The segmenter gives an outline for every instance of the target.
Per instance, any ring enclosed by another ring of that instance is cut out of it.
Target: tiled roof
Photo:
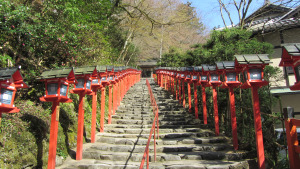
[[[187,69],[185,70],[189,71],[193,71],[194,69],[194,67],[190,66],[185,68]]]
[[[44,79],[59,78],[68,77],[70,73],[73,69],[74,68],[70,67],[68,68],[64,68],[50,69],[43,72],[38,79]]]
[[[243,55],[235,55],[235,57],[238,63],[241,64],[266,64],[271,63],[270,59],[269,59],[267,54],[247,54]]]
[[[219,70],[222,69],[234,69],[235,67],[235,62],[233,61],[222,61],[220,62],[216,62],[216,65]]]
[[[97,66],[86,66],[82,67],[75,67],[74,69],[75,73],[74,71],[75,75],[89,74],[92,74],[94,71],[96,67]]]
[[[18,70],[20,69],[17,67],[11,67],[9,68],[1,68],[0,71],[0,80],[6,80],[11,78],[14,73]]]
[[[300,27],[300,18],[288,18],[290,19],[286,19],[277,21],[273,21],[263,22],[259,24],[251,26],[251,27],[247,29],[251,30],[254,34],[262,33],[266,33],[271,32],[277,30],[283,30],[293,28]]]
[[[101,65],[97,65],[96,67],[97,71],[103,73],[101,72],[106,72],[106,66]]]
[[[282,47],[290,54],[288,55],[295,56],[300,56],[300,43],[289,43],[285,44],[282,44]]]

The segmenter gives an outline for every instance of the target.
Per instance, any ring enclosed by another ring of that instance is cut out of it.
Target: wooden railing
[[[286,131],[287,143],[288,147],[288,151],[289,159],[290,169],[299,169],[300,167],[300,157],[299,159],[300,150],[297,133],[297,127],[300,127],[300,120],[298,119],[293,119],[294,114],[294,109],[291,107],[286,107],[288,108],[284,108],[284,114]]]
[[[158,111],[158,107],[156,103],[156,101],[152,92],[149,81],[147,79],[146,82],[148,89],[150,97],[151,102],[153,109],[154,118],[151,130],[149,135],[148,140],[144,153],[140,166],[140,169],[143,169],[145,161],[146,159],[147,161],[147,169],[149,169],[149,148],[152,136],[153,134],[154,144],[154,161],[156,161],[156,135],[158,140],[159,136],[159,122]],[[157,131],[155,129],[156,127]]]

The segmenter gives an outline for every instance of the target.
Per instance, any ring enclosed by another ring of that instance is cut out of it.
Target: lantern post
[[[92,81],[97,75],[97,73],[96,66],[90,66],[86,67],[80,67],[74,68],[75,73],[75,77],[78,82],[70,92],[73,93],[78,94],[79,96],[78,116],[78,120],[77,137],[77,143],[76,160],[80,160],[82,159],[83,145],[84,122],[84,99],[85,95],[92,95],[93,93],[91,86]]]
[[[219,134],[219,120],[218,111],[217,94],[217,87],[221,85],[220,76],[219,72],[217,72],[215,64],[214,66],[208,66],[209,70],[209,82],[212,87],[213,91],[213,98],[214,110],[214,114],[215,130],[215,135],[218,136]]]
[[[180,85],[182,85],[181,87],[182,89],[181,88],[182,98],[182,104],[185,109],[186,100],[185,97],[185,77],[187,73],[186,71],[186,67],[182,67],[180,68],[181,72],[181,75],[180,76],[182,84]]]
[[[177,86],[180,86],[180,72],[178,68],[174,68],[175,70],[175,88],[176,96],[176,100],[179,100],[179,87]]]
[[[194,66],[196,67],[193,67],[192,77],[192,81],[194,88],[194,100],[195,114],[195,118],[198,119],[199,119],[198,110],[198,103],[197,88],[198,83],[199,85],[199,80],[200,72],[202,69],[202,67],[198,66]]]
[[[236,69],[235,68],[235,62],[233,61],[225,61],[221,62],[216,62],[217,68],[217,70],[221,75],[223,79],[222,85],[219,87],[224,88],[228,88],[229,94],[230,107],[231,117],[232,136],[233,138],[233,146],[235,150],[238,150],[238,142],[237,127],[236,112],[235,107],[235,103],[234,88],[238,87],[240,84],[240,82],[238,80],[238,75],[239,71]]]
[[[119,67],[114,67],[114,78],[115,76],[113,83],[113,115],[115,115],[115,112],[118,106],[118,94],[117,96],[118,92],[118,86],[119,78],[118,80],[119,72]]]
[[[93,74],[92,75],[92,81],[91,85],[92,93],[92,112],[91,129],[91,143],[93,143],[95,142],[96,128],[96,124],[97,108],[97,91],[102,88],[101,84],[101,80],[98,74],[99,73],[95,73]]]
[[[0,126],[1,128],[2,114],[3,113],[16,113],[20,111],[21,110],[16,107],[15,107],[13,103],[14,103],[15,96],[17,89],[22,88],[28,88],[27,84],[23,81],[23,78],[20,72],[21,67],[19,66],[20,67],[1,68],[0,71],[0,93],[1,91],[0,98]]]
[[[175,98],[176,98],[176,91],[175,87],[177,82],[176,77],[176,68],[172,67],[172,75],[171,73],[172,79],[172,93]]]
[[[97,66],[97,71],[98,69],[99,76],[101,79],[101,87],[102,85],[101,92],[101,107],[100,114],[101,112],[100,117],[100,132],[104,132],[104,128],[105,112],[105,89],[107,85],[109,85],[108,75],[106,66]]]
[[[47,102],[52,102],[52,110],[50,128],[49,152],[48,157],[48,169],[54,169],[55,167],[56,160],[57,138],[58,131],[59,115],[59,104],[60,102],[65,103],[69,103],[73,101],[68,97],[69,84],[72,84],[76,82],[74,73],[73,68],[62,68],[60,69],[55,69],[47,70],[42,73],[38,79],[45,82],[45,89],[46,89],[44,97],[40,97],[40,101]]]
[[[108,124],[111,124],[111,120],[113,112],[112,111],[112,87],[115,82],[114,69],[114,67],[112,66],[107,66],[107,69],[109,84],[108,83],[109,89],[109,102],[108,100],[109,104],[108,117]]]
[[[259,101],[258,89],[263,86],[268,85],[269,82],[264,80],[264,75],[263,71],[265,66],[271,63],[269,58],[267,54],[248,54],[246,55],[235,55],[235,66],[239,69],[240,69],[242,74],[244,77],[244,81],[242,85],[241,84],[241,88],[251,88],[252,94],[253,110],[254,116],[254,120],[256,139],[256,144],[258,161],[258,165],[260,169],[265,169],[265,160],[263,140],[262,126]]]
[[[202,99],[203,115],[203,121],[206,126],[207,122],[207,112],[206,95],[205,88],[210,86],[208,79],[209,70],[208,65],[203,64],[201,67],[202,67],[201,73],[201,77],[199,79],[199,83],[201,84],[202,94]]]
[[[193,70],[194,68],[190,66],[191,67],[186,67],[185,76],[185,81],[187,82],[188,92],[188,96],[189,110],[190,114],[192,111],[191,96],[191,90],[192,76]]]

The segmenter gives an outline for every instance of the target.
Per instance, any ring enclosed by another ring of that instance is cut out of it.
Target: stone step
[[[152,124],[153,122],[153,120],[152,119],[148,119],[146,118],[141,120],[135,119],[112,119],[111,123],[114,124]],[[182,121],[176,120],[177,121],[171,120],[163,120],[165,121],[159,120],[159,124],[160,126],[169,125],[179,125],[198,124],[198,122],[194,120],[186,120]]]
[[[149,134],[151,129],[149,125],[149,128],[124,128],[126,129],[118,128],[107,128],[105,131],[105,132],[110,133],[115,133],[122,134],[120,133],[127,134]],[[159,132],[162,133],[167,133],[188,132],[199,132],[202,130],[198,128],[186,128],[184,129],[159,129]]]
[[[159,134],[159,138],[163,139],[167,139],[184,138],[191,138],[204,137],[208,137],[213,136],[216,134],[209,130],[205,131],[198,132],[180,133],[161,133]],[[126,134],[108,133],[98,133],[97,136],[102,136],[116,138],[144,138],[148,139],[149,135],[150,134]]]
[[[160,144],[156,145],[156,152],[161,153],[185,152],[190,152],[211,151],[220,151],[231,150],[232,148],[233,147],[225,143],[206,144],[202,143],[204,144],[189,144],[169,145],[163,145],[165,144],[160,145]],[[127,145],[118,145],[107,143],[94,143],[94,144],[90,146],[90,148],[84,150],[88,152],[98,151],[119,152],[128,152],[139,153],[143,153],[145,149],[145,145],[136,145],[138,144],[131,145],[125,144]],[[150,145],[149,150],[150,152],[154,152],[154,147]]]
[[[219,137],[207,137],[189,138],[163,139],[156,139],[156,144],[159,145],[176,145],[195,144],[206,144],[211,143],[209,144],[220,143],[227,143],[231,141],[227,138],[222,136],[217,136]],[[133,144],[140,145],[146,145],[148,141],[148,139],[142,138],[118,138],[104,137],[100,137],[97,141],[97,142],[102,143],[107,143],[119,145],[135,145]],[[153,145],[155,141],[151,141],[149,145]]]
[[[245,159],[246,155],[247,155],[245,152],[241,151],[229,151],[225,150],[227,151],[211,151],[189,152],[173,152],[165,153],[157,152],[156,155],[156,160],[161,162],[168,161],[192,160],[221,160],[236,161]],[[141,153],[127,152],[122,152],[102,151],[98,151],[94,149],[89,151],[87,150],[86,149],[83,153],[83,158],[88,159],[106,160],[117,161],[127,161],[125,160],[136,162],[141,162],[143,157],[144,149]],[[153,161],[154,157],[153,153],[149,153],[151,161]]]
[[[151,161],[149,165],[149,169],[234,169],[249,168],[249,163],[251,163],[251,161],[245,161],[241,162],[233,161],[227,161],[217,160],[213,161],[195,160],[184,160],[174,161],[152,162],[154,158],[151,156]],[[100,160],[88,159],[84,159],[80,161],[72,160],[70,160],[71,165],[69,166],[63,166],[56,168],[59,169],[125,169],[123,168],[130,169],[136,169],[140,167],[140,162],[135,162],[124,160],[126,161],[120,161]],[[144,168],[146,168],[146,163],[145,161],[143,169]]]
[[[143,125],[139,124],[140,125],[136,124],[108,124],[110,125],[106,125],[105,128],[151,128],[152,126],[152,124],[141,124]],[[209,127],[205,125],[201,125],[198,124],[194,125],[179,125],[181,126],[175,125],[167,125],[159,126],[159,129],[169,128],[174,129],[192,128],[198,127],[199,128],[207,128]]]

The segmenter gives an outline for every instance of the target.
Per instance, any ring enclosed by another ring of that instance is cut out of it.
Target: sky
[[[200,17],[202,21],[209,30],[213,29],[214,27],[218,28],[219,27],[224,27],[224,25],[220,14],[218,0],[182,0],[185,2],[189,1],[193,4],[191,6],[196,8],[197,13]],[[253,12],[259,8],[264,4],[264,0],[253,0],[253,1],[250,6],[250,8],[248,12],[248,15],[253,13]],[[230,9],[231,17],[235,25],[236,24],[238,23],[238,18],[237,11],[234,8]],[[226,22],[227,26],[230,25],[230,22],[227,16],[226,18]],[[223,11],[223,15],[225,16],[226,15],[225,11]],[[228,1],[230,0],[226,0],[224,1]]]

